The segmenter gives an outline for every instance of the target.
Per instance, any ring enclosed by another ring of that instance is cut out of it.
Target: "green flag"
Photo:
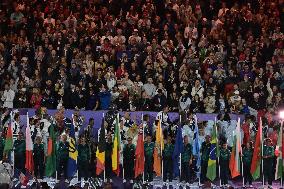
[[[47,157],[46,160],[46,168],[45,170],[46,176],[51,176],[55,173],[56,169],[56,139],[54,129],[54,124],[52,123],[50,127],[50,135],[48,141]]]
[[[216,118],[215,121],[212,133],[211,140],[210,154],[209,155],[208,165],[206,177],[212,181],[216,178],[217,157],[219,156],[219,148],[217,136],[217,131]]]

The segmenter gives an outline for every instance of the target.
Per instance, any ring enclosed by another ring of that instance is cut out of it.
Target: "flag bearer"
[[[164,170],[163,177],[163,181],[166,182],[168,178],[170,183],[171,181],[172,183],[173,175],[173,162],[172,155],[174,150],[174,146],[171,141],[172,141],[170,136],[168,136],[166,142],[164,146],[163,155],[163,166],[164,164],[163,172]]]
[[[146,139],[146,141],[144,145],[145,162],[145,168],[144,172],[145,172],[144,176],[146,181],[151,182],[153,179],[153,158],[154,148],[155,146],[153,142],[152,143],[152,139],[151,135],[148,135]]]
[[[184,138],[184,151],[182,152],[181,159],[181,181],[185,181],[186,183],[190,183],[190,166],[192,162],[192,147],[190,143],[187,135],[185,135]]]
[[[57,152],[57,164],[58,177],[60,180],[62,176],[65,180],[67,177],[67,167],[69,155],[69,142],[67,140],[67,135],[64,133],[62,133],[61,138],[61,140],[58,145]]]
[[[85,137],[81,137],[80,140],[80,142],[78,146],[78,180],[81,181],[81,177],[82,177],[85,179],[83,180],[87,180],[89,176],[89,172],[90,154],[90,148],[88,144],[86,143],[86,139]]]
[[[205,140],[202,144],[201,149],[201,176],[200,180],[202,184],[203,183],[206,181],[206,177],[208,164],[209,157],[211,145],[210,141],[210,137],[208,134],[205,138]]]
[[[42,179],[44,175],[44,167],[45,159],[44,148],[44,144],[42,142],[41,136],[36,136],[33,151],[34,169],[34,173],[36,177]]]
[[[220,157],[219,159],[220,169],[221,185],[228,185],[229,170],[229,166],[230,156],[231,154],[228,148],[227,143],[223,143],[222,146],[222,148],[220,150]]]
[[[242,159],[243,163],[243,169],[244,173],[243,171],[244,181],[245,186],[247,183],[248,182],[251,188],[252,184],[252,176],[250,172],[252,160],[253,152],[253,148],[252,150],[251,144],[249,141],[244,148],[242,153],[243,153]]]
[[[17,140],[15,140],[14,145],[14,158],[15,168],[19,171],[23,173],[25,173],[25,158],[26,148],[26,144],[23,136],[24,136],[22,132],[19,132]]]
[[[267,180],[270,189],[271,187],[272,189],[273,172],[273,166],[274,150],[271,139],[269,138],[268,137],[265,141],[265,145],[263,147],[263,166],[264,176],[265,182],[264,180],[265,184]]]
[[[123,151],[123,161],[124,175],[126,180],[130,180],[130,183],[133,183],[134,175],[134,168],[135,150],[135,146],[136,145],[132,144],[132,138],[128,136],[127,141],[129,143],[125,144]]]

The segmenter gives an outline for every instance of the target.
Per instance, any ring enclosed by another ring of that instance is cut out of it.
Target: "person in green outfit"
[[[112,169],[112,151],[113,145],[111,132],[110,131],[107,135],[106,145],[105,154],[105,172],[106,180],[107,178],[109,182],[112,182],[112,178],[113,174]]]
[[[123,163],[124,173],[125,179],[130,181],[130,183],[133,183],[134,175],[134,168],[135,150],[135,146],[136,145],[132,144],[132,138],[130,137],[128,137],[127,140],[128,143],[124,145],[123,152]]]
[[[246,187],[247,181],[249,184],[251,188],[252,186],[252,176],[250,172],[252,160],[253,152],[252,145],[249,141],[243,149],[242,153],[243,169],[244,183]]]
[[[90,148],[88,144],[86,143],[86,139],[85,137],[81,137],[80,140],[80,142],[78,146],[78,179],[80,182],[82,177],[85,179],[83,180],[87,180],[89,176],[89,172],[90,154]]]
[[[171,181],[172,183],[173,175],[173,161],[172,156],[174,149],[174,145],[172,144],[172,140],[170,136],[168,136],[166,141],[165,142],[164,149],[162,153],[163,161],[163,177],[163,181],[166,182],[168,178],[170,183]]]
[[[44,169],[45,159],[44,148],[44,144],[42,142],[41,136],[36,136],[35,141],[33,148],[33,152],[34,168],[34,173],[36,178],[42,179],[44,175]]]
[[[21,132],[19,132],[18,136],[14,143],[14,160],[15,168],[19,171],[23,173],[25,173],[25,163],[26,143],[24,139],[24,134]]]
[[[2,161],[4,157],[4,152],[5,142],[4,135],[3,134],[5,133],[0,132],[0,161]]]
[[[222,148],[220,150],[220,156],[219,160],[220,168],[221,186],[223,185],[227,186],[228,185],[229,169],[229,164],[231,153],[228,148],[227,143],[223,143],[222,146]]]
[[[149,134],[146,138],[146,142],[144,144],[145,163],[144,173],[145,181],[150,182],[153,180],[153,158],[154,148],[155,146],[153,142],[152,141],[152,136],[150,135]]]
[[[273,164],[274,152],[274,148],[272,142],[270,138],[267,138],[263,147],[263,161],[264,181],[265,183],[268,182],[269,188],[272,188],[273,174]]]
[[[202,184],[208,179],[206,178],[208,163],[209,157],[211,145],[210,140],[210,136],[208,135],[206,135],[205,140],[202,144],[201,147],[201,170],[200,181]]]
[[[67,177],[67,167],[69,155],[69,142],[67,140],[67,135],[64,133],[62,133],[61,138],[61,140],[58,145],[57,150],[57,168],[59,179],[63,178],[66,179]]]
[[[184,150],[181,155],[181,181],[185,181],[186,183],[190,183],[190,166],[192,163],[192,147],[190,143],[187,135],[185,135],[184,138]]]

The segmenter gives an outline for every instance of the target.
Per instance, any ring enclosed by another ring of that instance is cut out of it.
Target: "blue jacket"
[[[100,101],[100,109],[103,110],[107,110],[109,108],[111,100],[111,93],[108,91],[104,91],[106,92],[99,92],[99,96],[98,94]]]

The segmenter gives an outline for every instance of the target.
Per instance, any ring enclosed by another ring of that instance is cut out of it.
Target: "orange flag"
[[[163,142],[163,136],[162,132],[161,123],[159,119],[156,130],[156,139],[154,153],[154,166],[153,164],[154,172],[155,172],[157,176],[161,176],[162,173],[161,168],[162,158]]]

